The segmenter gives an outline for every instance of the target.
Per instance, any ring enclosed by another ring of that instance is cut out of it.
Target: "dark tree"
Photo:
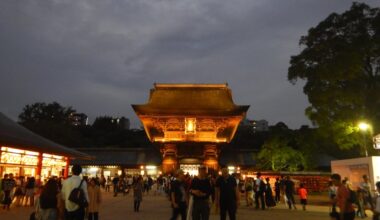
[[[101,116],[96,118],[92,126],[96,129],[98,130],[113,131],[117,130],[119,128],[118,123],[113,117],[107,116]]]
[[[83,142],[82,137],[79,131],[71,125],[70,117],[72,113],[75,113],[76,111],[70,107],[64,107],[56,102],[51,103],[35,103],[24,107],[22,112],[19,116],[19,120],[21,124],[36,133],[44,137],[64,145],[76,147],[77,146],[81,146]]]
[[[46,121],[62,124],[69,124],[70,122],[70,116],[71,114],[76,112],[75,110],[70,107],[64,107],[59,104],[60,103],[55,102],[47,104],[45,103],[40,102],[29,105],[26,105],[23,109],[22,113],[19,116],[19,120],[21,124],[25,124],[42,122],[43,121],[48,122]]]
[[[299,79],[305,80],[304,92],[307,96],[311,105],[305,111],[307,116],[323,131],[326,136],[332,136],[336,143],[342,148],[350,148],[361,143],[363,139],[357,127],[359,121],[366,120],[372,124],[374,134],[380,131],[380,35],[380,9],[371,7],[362,3],[353,3],[352,7],[347,11],[341,14],[333,13],[315,27],[310,29],[307,35],[301,37],[300,45],[303,49],[300,54],[291,57],[290,66],[288,72],[288,78],[290,82],[294,83]]]

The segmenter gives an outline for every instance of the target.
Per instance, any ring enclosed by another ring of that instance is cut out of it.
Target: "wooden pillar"
[[[0,179],[4,178],[3,177],[3,171],[4,173],[3,169],[3,165],[0,164]],[[2,151],[0,146],[0,161],[1,163],[1,159]]]
[[[38,185],[41,184],[42,176],[41,177],[42,171],[42,167],[43,157],[43,153],[41,152],[39,152],[37,165],[36,180],[36,181]]]
[[[178,168],[177,155],[177,148],[175,144],[165,144],[161,149],[161,151],[163,155],[163,162],[162,166],[163,170],[163,173],[169,173],[173,172]]]
[[[64,171],[64,179],[66,179],[68,177],[69,173],[69,168],[70,162],[68,157],[65,157],[66,163],[66,165]]]
[[[210,169],[214,170],[218,170],[218,150],[216,145],[209,144],[211,145],[205,145],[203,149],[204,151],[204,165]]]

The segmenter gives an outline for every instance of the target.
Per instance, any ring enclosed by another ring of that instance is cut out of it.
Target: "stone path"
[[[103,192],[103,202],[99,214],[101,220],[123,220],[127,219],[136,220],[165,220],[170,219],[171,213],[171,209],[170,204],[166,197],[161,195],[147,195],[143,197],[143,201],[141,205],[141,209],[139,213],[133,212],[133,200],[132,195],[118,195],[117,197],[113,197],[111,193]],[[288,210],[283,203],[268,210],[256,210],[250,207],[241,206],[238,211],[237,219],[240,220],[256,219],[261,220],[275,220],[286,219],[315,220],[330,219],[328,216],[329,209],[327,205],[310,205],[307,207],[307,211],[298,210]],[[0,210],[0,220],[24,220],[29,219],[29,215],[33,211],[32,208],[18,207],[13,207],[10,211]],[[311,203],[316,204],[321,204],[322,197],[316,197],[310,196]],[[210,219],[215,220],[219,219],[219,215],[212,214]],[[371,219],[371,217],[367,217],[366,219]]]

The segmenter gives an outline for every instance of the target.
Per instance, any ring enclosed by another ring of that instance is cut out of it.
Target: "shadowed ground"
[[[170,204],[166,197],[161,195],[155,195],[152,193],[143,197],[143,201],[141,205],[141,209],[139,213],[133,212],[133,199],[132,195],[128,195],[124,196],[119,193],[118,197],[113,197],[111,193],[103,192],[103,202],[99,214],[101,220],[123,220],[127,219],[136,220],[166,220],[170,218],[171,214],[171,209]],[[264,211],[245,206],[245,201],[243,200],[238,212],[237,219],[240,220],[253,219],[268,220],[293,219],[308,220],[331,219],[328,217],[329,207],[327,201],[327,196],[315,195],[309,197],[309,201],[311,205],[307,206],[308,211],[302,211],[300,206],[298,206],[298,210],[288,210],[282,202],[275,207]],[[0,220],[24,220],[29,219],[29,215],[33,211],[32,208],[18,207],[14,207],[9,211],[0,210]],[[212,214],[210,219],[215,220],[219,219],[219,215]],[[366,219],[371,219],[371,217],[367,217]],[[371,214],[368,210],[367,214]]]

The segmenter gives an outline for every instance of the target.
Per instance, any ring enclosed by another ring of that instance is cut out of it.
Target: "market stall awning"
[[[0,146],[5,146],[24,149],[25,150],[47,153],[48,154],[54,154],[62,156],[66,156],[71,158],[86,159],[92,159],[92,157],[86,154],[70,148],[64,146],[56,143],[41,136],[36,134],[15,122],[0,112]]]
[[[160,165],[162,162],[161,154],[154,149],[148,148],[95,148],[85,149],[80,149],[80,150],[96,158],[90,161],[91,160],[75,160],[70,163],[73,164],[83,165],[110,166],[123,166],[123,165],[127,166],[146,165]]]

